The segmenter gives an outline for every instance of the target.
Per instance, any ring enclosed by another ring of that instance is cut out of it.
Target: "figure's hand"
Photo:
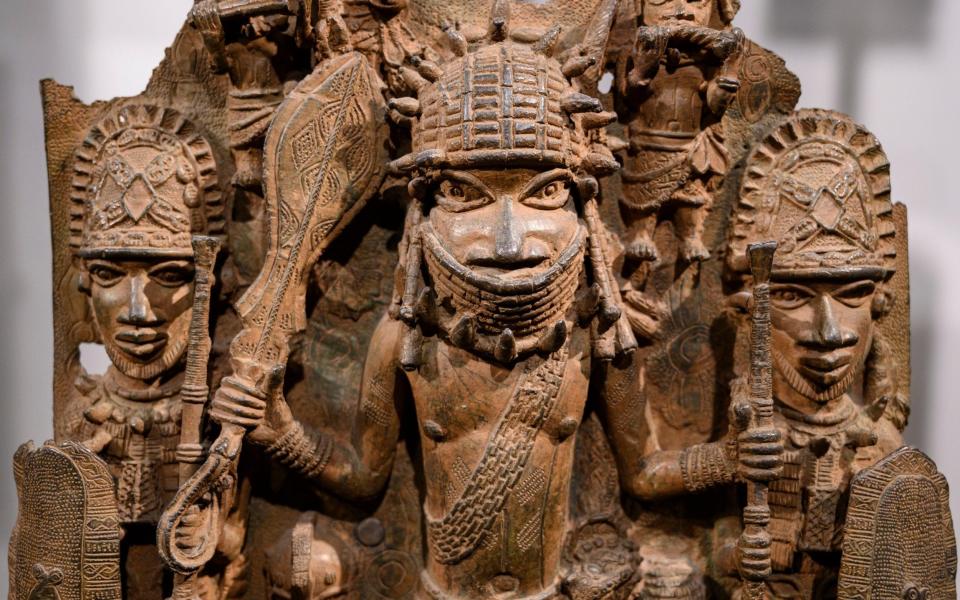
[[[741,85],[740,81],[735,77],[723,76],[719,76],[707,85],[706,99],[709,110],[716,115],[721,116],[726,110],[736,97]]]
[[[650,27],[642,26],[637,29],[635,50],[642,54],[655,54],[661,57],[665,51],[670,40],[671,34],[669,30],[661,27]]]
[[[336,55],[350,51],[350,32],[348,27],[338,11],[316,22],[315,27],[316,49],[319,60],[324,60]]]
[[[724,33],[720,38],[714,49],[715,54],[724,61],[724,65],[737,65],[745,50],[746,44],[746,38],[742,30],[738,28],[736,28]]]
[[[211,55],[216,70],[222,70],[226,68],[225,42],[225,35],[219,12],[218,0],[201,0],[194,5],[189,14],[187,20],[199,33],[207,50]]]
[[[769,577],[772,571],[771,562],[772,557],[771,552],[772,539],[769,533],[763,529],[756,531],[744,531],[739,539],[737,550],[738,567],[741,577],[747,581],[762,581]]]
[[[193,6],[188,16],[188,21],[201,35],[205,41],[209,39],[216,41],[222,42],[224,38],[224,31],[219,13],[218,0],[201,0]]]
[[[626,74],[626,84],[631,88],[645,87],[655,73],[667,49],[670,38],[668,30],[658,27],[639,27],[636,33],[633,51],[630,57],[631,67]]]
[[[737,475],[742,481],[769,482],[781,477],[783,469],[783,457],[785,450],[782,433],[775,427],[764,428],[752,427],[753,417],[753,410],[748,400],[741,396],[733,401],[730,412],[731,434],[736,436]],[[734,399],[739,395],[735,391]]]
[[[741,84],[738,78],[722,76],[716,79],[716,84],[718,91],[733,95],[739,91]]]
[[[225,377],[214,396],[211,405],[211,418],[220,423],[231,423],[248,429],[247,439],[256,444],[265,445],[273,443],[296,422],[284,398],[282,389],[284,370],[279,367],[268,374],[264,391],[249,387],[234,377]]]

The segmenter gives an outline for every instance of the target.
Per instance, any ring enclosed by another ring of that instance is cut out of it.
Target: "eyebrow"
[[[168,260],[148,266],[146,270],[153,271],[159,268],[168,268],[172,267],[188,269],[193,268],[194,266],[193,262],[188,260]]]
[[[568,180],[572,178],[572,175],[568,169],[558,168],[547,172],[539,174],[532,178],[523,188],[518,196],[518,200],[526,197],[539,189],[548,183],[562,178]]]
[[[454,170],[444,170],[439,174],[443,178],[450,179],[465,183],[475,187],[491,198],[495,197],[494,192],[478,178],[466,172]]]
[[[771,284],[771,290],[790,288],[801,290],[806,293],[812,296],[816,296],[817,292],[813,289],[809,287],[799,284],[795,283],[781,282],[775,282]]]
[[[833,292],[833,294],[840,293],[861,288],[871,287],[872,288],[876,288],[876,282],[871,280],[865,279],[863,280],[856,281],[840,287]]]

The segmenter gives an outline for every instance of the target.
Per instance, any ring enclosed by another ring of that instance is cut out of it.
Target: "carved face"
[[[777,397],[800,411],[810,401],[821,404],[839,397],[851,388],[854,379],[860,371],[872,342],[873,326],[872,302],[878,288],[872,280],[854,281],[782,282],[771,284],[772,344],[776,368]]]
[[[146,380],[163,374],[179,363],[186,347],[192,308],[194,272],[192,263],[187,259],[145,258],[114,260],[89,259],[84,261],[83,267],[87,274],[89,300],[106,352],[117,369],[131,378]]]
[[[542,171],[530,169],[474,169],[467,171],[444,170],[435,192],[435,203],[429,218],[441,244],[462,264],[480,273],[509,277],[527,277],[548,266],[573,241],[579,226],[571,191],[571,173],[565,169]]]
[[[714,14],[715,0],[643,0],[643,24],[647,26],[666,25],[692,25],[704,27],[710,26],[712,18]]]
[[[295,596],[309,600],[324,600],[337,597],[343,597],[346,593],[346,573],[337,550],[314,533],[313,539],[305,546],[292,538],[293,532],[289,530],[267,553],[268,565],[266,572],[268,584],[268,592],[267,597],[271,600],[289,600]],[[303,578],[304,573],[291,573],[292,565],[302,566],[302,558],[307,558],[307,577]]]
[[[339,556],[336,551],[330,544],[315,538],[312,542],[312,550],[310,560],[310,584],[311,592],[308,597],[312,600],[324,600],[342,595],[343,590],[343,570]]]

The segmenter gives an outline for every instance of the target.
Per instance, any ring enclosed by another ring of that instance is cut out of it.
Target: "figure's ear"
[[[720,14],[724,22],[728,24],[732,22],[740,9],[741,4],[741,0],[718,0],[719,6]]]
[[[86,265],[86,261],[80,260],[77,264],[78,272],[78,290],[85,294],[89,294],[91,287],[89,272]]]
[[[892,310],[894,303],[894,297],[885,287],[881,286],[875,292],[871,307],[872,315],[874,319],[880,319]]]

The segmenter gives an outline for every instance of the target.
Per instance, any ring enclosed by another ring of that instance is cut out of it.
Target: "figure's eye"
[[[478,208],[490,202],[490,196],[482,190],[468,183],[455,180],[445,180],[440,183],[435,196],[438,206],[452,212],[463,212]]]
[[[798,308],[806,304],[813,298],[813,294],[804,288],[797,286],[784,285],[772,287],[770,294],[772,305],[780,309],[789,310]]]
[[[569,199],[570,191],[566,180],[555,180],[545,184],[535,192],[527,195],[522,201],[525,204],[532,207],[548,210],[561,208],[565,206]]]
[[[176,265],[168,265],[166,266],[160,266],[151,270],[149,274],[151,280],[161,285],[168,287],[178,287],[189,283],[193,278],[193,270],[184,266]]]
[[[874,282],[870,281],[861,281],[849,285],[835,291],[832,295],[833,298],[850,307],[855,308],[863,305],[867,300],[871,298],[876,290],[876,286]]]
[[[118,269],[108,265],[100,263],[97,263],[90,266],[88,269],[89,274],[96,284],[102,287],[110,287],[116,284],[124,277],[125,273]]]

